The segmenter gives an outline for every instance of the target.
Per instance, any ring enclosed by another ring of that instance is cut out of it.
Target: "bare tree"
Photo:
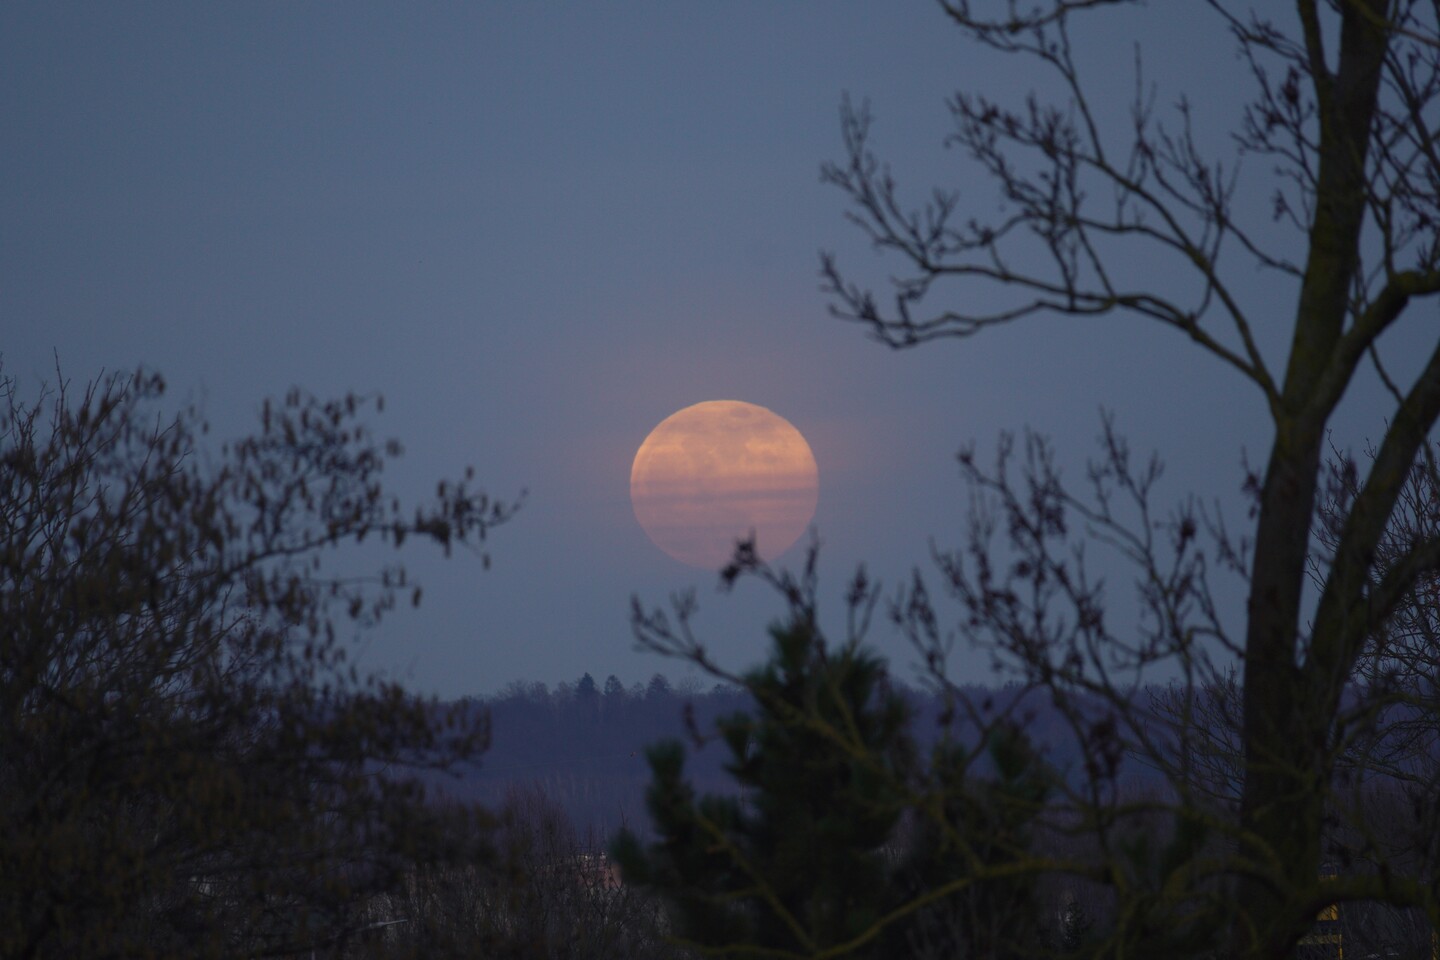
[[[1409,384],[1396,381],[1378,357],[1377,341],[1409,315],[1430,323],[1440,282],[1440,12],[1417,0],[1298,0],[1287,23],[1211,0],[1210,9],[1227,24],[1250,71],[1254,98],[1239,121],[1228,161],[1195,136],[1184,99],[1165,123],[1142,88],[1127,131],[1114,137],[1095,116],[1071,41],[1073,20],[1103,0],[1061,0],[1026,11],[1012,4],[993,16],[959,0],[941,6],[971,42],[1038,62],[1065,91],[1056,104],[1031,96],[1018,106],[966,91],[951,98],[952,139],[997,187],[1005,210],[989,220],[944,190],[913,209],[869,146],[870,117],[862,108],[843,111],[846,158],[824,173],[852,199],[851,219],[909,268],[883,303],[826,257],[822,268],[838,312],[896,348],[962,336],[1041,313],[1084,316],[1130,313],[1174,328],[1258,389],[1274,424],[1274,442],[1257,478],[1254,531],[1230,557],[1243,569],[1250,590],[1244,635],[1228,642],[1240,657],[1240,745],[1243,756],[1235,855],[1222,872],[1235,884],[1227,950],[1236,955],[1286,956],[1327,899],[1377,899],[1422,906],[1440,920],[1435,878],[1395,873],[1342,877],[1320,890],[1321,836],[1339,745],[1348,741],[1345,690],[1370,643],[1440,565],[1440,538],[1428,532],[1385,552],[1381,545],[1440,412],[1440,341]],[[1362,364],[1373,363],[1394,399],[1373,457],[1336,522],[1333,544],[1317,553],[1311,536],[1323,492],[1327,426]],[[1007,649],[1026,663],[1064,672],[1066,651],[1116,640],[1108,629],[1072,639],[1017,621],[1038,608],[988,595],[982,557],[969,556],[960,581],[980,588],[980,629],[1008,628]],[[1237,277],[1259,266],[1296,289],[1292,340],[1283,364],[1271,364],[1256,341],[1256,321],[1236,291]],[[1236,204],[1241,154],[1263,157],[1274,167],[1272,216],[1295,230],[1294,250],[1266,245],[1252,211]],[[1126,251],[1138,246],[1195,272],[1192,296],[1152,289],[1124,269]],[[960,284],[972,303],[977,284],[992,287],[1008,304],[982,314],[949,307],[927,311],[929,300]],[[1169,655],[1193,662],[1195,636],[1184,618],[1175,622]],[[1104,657],[1097,651],[1068,675],[1091,684]],[[1082,620],[1095,615],[1074,583],[1064,586]],[[1158,573],[1140,527],[1141,566]],[[1312,568],[1320,578],[1312,603],[1305,591]],[[1037,536],[1060,533],[1042,513]],[[1042,464],[1038,494],[1064,498],[1047,487]],[[1195,529],[1182,521],[1171,529],[1182,538]]]
[[[23,403],[8,379],[0,392],[0,801],[0,952],[7,956],[261,956],[294,954],[343,936],[357,903],[392,886],[415,861],[467,850],[475,835],[428,806],[411,771],[448,769],[483,751],[489,731],[482,713],[449,711],[351,667],[342,628],[372,625],[401,598],[418,603],[419,591],[398,564],[359,578],[330,575],[320,556],[335,546],[372,537],[398,545],[409,536],[484,553],[484,539],[511,511],[461,482],[442,483],[434,503],[410,511],[384,489],[378,474],[399,446],[375,442],[360,419],[371,404],[357,397],[324,404],[298,391],[262,410],[260,431],[216,452],[203,446],[206,424],[193,408],[166,415],[159,376],[142,373],[102,379],[76,395],[63,380],[36,404]]]

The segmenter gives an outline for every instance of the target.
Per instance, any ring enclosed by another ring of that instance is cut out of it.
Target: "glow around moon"
[[[717,570],[731,559],[737,541],[755,532],[757,549],[765,559],[774,559],[797,541],[812,520],[818,500],[818,470],[808,443],[792,424],[764,407],[739,401],[719,400],[699,403],[672,414],[652,430],[635,454],[629,487],[636,518],[651,540],[669,555],[689,565]]]

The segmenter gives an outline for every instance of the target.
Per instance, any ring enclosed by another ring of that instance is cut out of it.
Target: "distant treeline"
[[[627,687],[613,674],[600,683],[588,672],[575,681],[555,684],[515,681],[493,696],[465,699],[468,708],[490,712],[492,743],[479,762],[456,779],[447,779],[436,786],[448,797],[498,808],[512,788],[536,789],[563,809],[582,836],[591,835],[600,846],[623,825],[642,834],[650,832],[644,794],[650,779],[645,751],[659,740],[676,739],[686,744],[688,776],[699,793],[729,793],[736,787],[723,768],[726,750],[706,738],[714,733],[716,718],[754,707],[749,694],[736,687],[718,684],[705,688],[692,678],[673,683],[661,673]],[[1009,711],[1025,728],[1053,766],[1061,770],[1072,769],[1081,762],[1066,722],[1050,704],[1033,693],[1021,700],[1022,687],[973,685],[962,690],[971,703],[988,704],[993,712]],[[912,729],[922,748],[930,744],[947,707],[939,694],[902,685],[900,689],[916,718]],[[1129,774],[1139,786],[1150,782],[1152,772],[1138,766]]]

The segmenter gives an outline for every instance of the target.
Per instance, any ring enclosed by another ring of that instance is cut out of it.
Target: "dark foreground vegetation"
[[[483,717],[436,706],[352,670],[338,636],[352,624],[369,625],[412,591],[402,566],[349,580],[329,573],[320,560],[332,547],[368,537],[399,544],[409,536],[476,551],[511,511],[470,490],[467,479],[442,485],[434,503],[404,508],[384,491],[377,477],[394,446],[374,442],[359,419],[367,405],[354,397],[326,404],[297,392],[261,413],[261,430],[218,451],[203,446],[204,423],[193,410],[167,413],[159,376],[140,374],[106,378],[77,390],[62,381],[34,403],[16,396],[12,381],[0,383],[0,824],[0,957],[283,956],[334,940],[351,928],[354,905],[395,887],[419,863],[472,862],[483,836],[472,815],[428,805],[413,772],[445,770],[479,755],[489,738]]]
[[[899,957],[1219,956],[1226,889],[1205,873],[1236,855],[1225,825],[1233,816],[1238,754],[1214,752],[1192,767],[1176,709],[1179,683],[1140,688],[1120,719],[1113,702],[1037,697],[1043,687],[947,688],[926,696],[891,682],[884,663],[855,639],[829,647],[811,618],[810,587],[782,575],[773,579],[798,603],[787,626],[774,628],[774,654],[765,666],[734,678],[753,698],[747,709],[719,718],[712,742],[666,742],[650,749],[652,837],[624,829],[613,849],[626,881],[652,892],[668,905],[674,941],[700,950],[748,945],[739,955]],[[1424,910],[1374,898],[1326,899],[1327,884],[1403,871],[1433,876],[1437,846],[1435,715],[1400,709],[1389,718],[1429,745],[1409,756],[1404,776],[1347,766],[1334,782],[1317,909],[1300,940],[1298,956],[1430,958],[1436,948],[1433,925]],[[1208,717],[1213,745],[1232,738],[1233,689],[1221,686],[1187,699],[1191,715]],[[718,794],[699,790],[686,765],[697,750],[723,752],[731,788]],[[1145,715],[1153,726],[1147,755],[1123,743],[1119,726]],[[659,646],[676,642],[662,622],[641,620],[640,630]]]
[[[598,685],[590,675],[552,686],[519,682],[469,707],[488,711],[497,737],[483,764],[437,786],[444,794],[494,808],[543,810],[553,838],[565,838],[570,863],[597,863],[617,829],[623,830],[614,869],[625,868],[626,891],[651,906],[679,908],[663,929],[708,943],[765,941],[801,956],[832,947],[824,937],[861,937],[878,916],[894,911],[901,918],[854,955],[911,957],[1110,955],[1121,918],[1119,893],[1105,877],[1107,857],[1123,854],[1133,882],[1227,850],[1219,835],[1180,836],[1169,769],[1127,751],[1106,756],[1115,768],[1100,775],[1116,800],[1109,837],[1101,840],[1070,806],[1098,778],[1084,739],[1110,715],[1106,703],[1091,699],[1072,717],[1041,690],[1018,683],[921,689],[890,677],[883,663],[857,646],[828,651],[802,635],[780,632],[773,661],[763,670],[719,683],[671,685],[661,673],[628,688],[613,676]],[[1436,820],[1420,806],[1410,775],[1431,776],[1438,756],[1415,752],[1408,775],[1370,775],[1359,790],[1337,783],[1353,810],[1333,813],[1335,823],[1363,808],[1364,834],[1337,830],[1327,844],[1327,873],[1375,871],[1380,865],[1354,856],[1367,845],[1394,853],[1423,850]],[[1357,901],[1318,909],[1307,955],[1431,957],[1431,927],[1423,911]],[[715,920],[766,887],[797,916],[817,924],[809,948],[775,929],[761,936],[763,905],[735,913],[728,925]],[[1218,817],[1232,803],[1238,756],[1233,750],[1189,757]],[[1234,738],[1234,685],[1223,685],[1190,699],[1188,710],[1218,731],[1214,743]],[[1163,722],[1173,723],[1185,688],[1172,682],[1139,688],[1132,709]],[[939,801],[950,824],[964,824],[971,850],[954,850],[928,821],[926,803]],[[1389,719],[1416,740],[1435,733],[1434,716],[1397,707]],[[942,888],[945,877],[959,889],[906,918],[909,903]],[[885,778],[867,778],[865,766],[880,761]],[[1171,739],[1162,755],[1178,759],[1179,741]],[[841,719],[860,739],[846,743]],[[996,868],[1004,881],[987,881],[985,872]]]

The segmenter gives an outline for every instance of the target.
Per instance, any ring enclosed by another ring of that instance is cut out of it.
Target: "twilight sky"
[[[835,608],[855,563],[893,585],[937,545],[958,544],[966,505],[953,454],[968,441],[989,452],[999,432],[1030,426],[1052,436],[1076,479],[1107,407],[1140,451],[1159,450],[1169,465],[1165,494],[1219,497],[1238,521],[1241,450],[1262,463],[1269,432],[1258,394],[1174,332],[1122,316],[1086,322],[1049,318],[897,354],[829,316],[817,276],[818,250],[835,250],[857,279],[880,285],[899,263],[873,254],[843,217],[843,196],[819,182],[820,163],[840,157],[838,109],[843,93],[871,102],[878,147],[917,203],[936,185],[955,188],[980,213],[995,209],[994,188],[945,145],[948,96],[963,88],[1017,99],[1048,81],[1030,64],[971,47],[931,2],[687,2],[608,4],[8,3],[0,7],[0,356],[26,397],[52,376],[55,351],[70,379],[144,364],[164,372],[176,396],[201,398],[221,437],[253,425],[262,399],[298,384],[319,395],[380,391],[387,401],[375,433],[400,438],[408,452],[391,479],[417,497],[472,462],[486,489],[503,498],[528,489],[525,509],[492,540],[494,567],[420,548],[406,558],[426,592],[422,609],[397,615],[369,640],[363,663],[445,696],[490,693],[512,680],[571,681],[585,671],[633,682],[676,666],[635,651],[626,616],[632,592],[651,603],[696,586],[708,645],[735,667],[755,662],[778,604],[755,583],[720,596],[711,577],[673,561],[645,539],[627,498],[631,457],[652,426],[699,400],[738,399],[770,407],[805,433],[818,461],[822,582]],[[1081,43],[1103,120],[1124,129],[1137,39],[1162,109],[1188,91],[1199,132],[1224,159],[1248,79],[1220,25],[1199,3],[1157,5],[1082,19]],[[1275,323],[1259,332],[1274,364],[1287,341],[1293,290],[1254,271],[1237,281],[1250,304]],[[1374,383],[1362,379],[1349,399],[1339,443],[1359,448],[1375,429]],[[1251,160],[1245,181],[1263,227],[1269,164]],[[880,625],[873,636],[905,675],[910,654]],[[1138,263],[1157,286],[1188,281],[1162,264]],[[1117,573],[1116,603],[1132,604]],[[933,301],[974,295],[952,287]]]

